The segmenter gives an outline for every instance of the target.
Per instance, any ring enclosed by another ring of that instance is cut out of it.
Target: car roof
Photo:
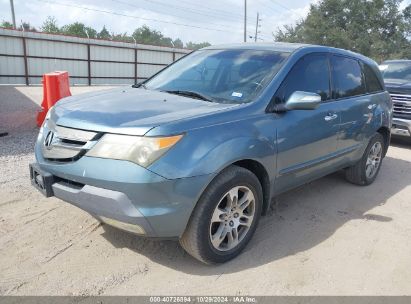
[[[311,50],[319,52],[330,52],[336,54],[344,55],[354,57],[362,60],[366,62],[376,64],[373,60],[363,55],[347,50],[332,47],[316,45],[299,43],[275,42],[270,43],[242,43],[230,44],[216,45],[203,48],[202,50],[222,50],[226,49],[251,50],[260,50],[267,51],[286,52],[291,53],[297,50],[302,49],[309,51]]]
[[[209,50],[216,49],[239,49],[260,50],[271,51],[288,52],[292,52],[300,48],[310,46],[312,45],[307,44],[293,43],[277,42],[271,43],[237,43],[233,44],[213,45],[202,49],[211,49]]]

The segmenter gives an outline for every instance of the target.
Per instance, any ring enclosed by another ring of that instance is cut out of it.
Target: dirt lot
[[[23,295],[196,295],[244,295],[411,295],[411,143],[395,142],[390,148],[377,181],[369,187],[359,187],[346,183],[339,172],[278,197],[278,209],[262,219],[255,236],[243,254],[231,262],[218,266],[206,266],[199,263],[184,252],[177,242],[145,240],[100,224],[85,212],[57,199],[46,199],[29,185],[28,164],[34,160],[33,145],[38,131],[35,127],[35,112],[41,99],[41,87],[0,87],[0,130],[10,132],[9,136],[0,138],[0,294]],[[72,88],[73,94],[104,87],[90,88]]]

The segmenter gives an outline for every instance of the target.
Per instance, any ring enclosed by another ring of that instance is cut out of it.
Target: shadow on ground
[[[204,276],[238,272],[248,268],[257,267],[306,250],[314,247],[327,239],[346,223],[354,220],[386,222],[393,221],[391,217],[372,213],[372,209],[385,204],[388,199],[410,184],[411,176],[411,163],[400,159],[386,157],[383,164],[380,174],[374,184],[366,187],[355,186],[346,182],[343,176],[343,172],[339,172],[298,188],[282,195],[277,198],[277,206],[266,216],[262,218],[255,235],[243,253],[235,259],[223,265],[211,266],[203,265],[192,258],[174,241],[157,241],[140,238],[105,225],[103,236],[117,248],[128,248],[147,257],[155,262],[182,272]]]
[[[16,87],[8,86],[0,86],[0,133],[7,131],[8,135],[0,138],[0,156],[11,156],[32,153],[34,149],[34,145],[38,130],[36,123],[37,114],[40,109],[39,105],[33,100],[19,91]]]
[[[397,136],[393,136],[391,140],[391,146],[408,149],[411,149],[411,137]]]

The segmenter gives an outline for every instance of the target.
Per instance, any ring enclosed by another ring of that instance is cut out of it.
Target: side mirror
[[[321,102],[321,96],[318,94],[309,92],[299,91],[295,91],[288,99],[286,102],[284,106],[286,110],[313,110],[317,108],[320,104]]]

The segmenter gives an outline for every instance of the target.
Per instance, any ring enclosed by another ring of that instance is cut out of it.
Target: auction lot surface
[[[0,131],[8,131],[10,135],[0,138],[0,294],[7,295],[248,295],[411,295],[411,142],[395,141],[383,163],[379,177],[372,186],[360,187],[346,183],[341,173],[331,175],[278,197],[278,206],[262,219],[253,239],[244,252],[231,262],[217,266],[203,266],[184,252],[177,242],[146,240],[101,224],[80,209],[54,198],[47,199],[30,186],[28,164],[34,160],[33,147],[38,130],[35,126],[35,115],[42,98],[42,89],[38,87],[0,87]],[[104,87],[72,87],[72,94],[93,90],[107,89]]]

